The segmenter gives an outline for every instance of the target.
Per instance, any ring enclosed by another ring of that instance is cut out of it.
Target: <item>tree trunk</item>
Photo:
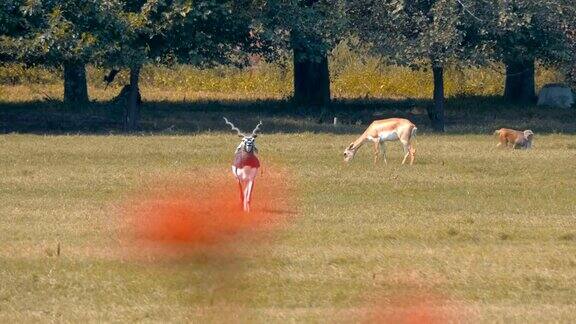
[[[139,84],[138,86],[141,66],[137,66],[130,69],[130,89],[124,116],[124,127],[125,131],[130,132],[136,131],[138,127],[139,120],[140,114],[140,98]]]
[[[433,83],[434,81],[433,100],[434,102],[433,107],[428,113],[431,123],[432,127],[435,132],[445,132],[444,111],[444,84],[443,67],[439,65],[433,65]]]
[[[329,105],[330,101],[330,83],[327,54],[324,54],[319,60],[315,60],[306,57],[306,55],[302,50],[294,48],[294,101],[301,106],[313,106],[324,107]]]
[[[85,104],[89,102],[85,64],[80,62],[64,62],[64,102],[71,104]]]
[[[527,61],[509,61],[505,63],[506,67],[506,72],[504,96],[508,100],[515,102],[532,102],[536,100],[535,87],[535,65],[534,60],[529,60]]]

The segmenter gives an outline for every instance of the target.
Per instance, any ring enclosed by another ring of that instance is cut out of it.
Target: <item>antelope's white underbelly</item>
[[[258,170],[258,168],[247,166],[240,168],[238,168],[234,166],[232,166],[232,171],[235,176],[238,180],[245,181],[252,180],[256,177]]]
[[[389,132],[382,132],[378,133],[378,140],[381,141],[394,141],[399,139],[398,135],[395,131],[391,131]],[[374,137],[370,136],[368,136],[368,139],[372,141],[376,140],[375,139]]]

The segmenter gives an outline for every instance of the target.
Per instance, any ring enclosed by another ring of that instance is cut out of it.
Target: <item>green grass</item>
[[[118,230],[113,207],[129,192],[162,175],[196,175],[207,167],[229,172],[229,159],[237,139],[229,133],[212,132],[191,136],[59,136],[5,135],[0,138],[0,322],[195,321],[354,322],[364,318],[366,299],[375,294],[392,294],[421,285],[456,302],[471,322],[574,322],[576,318],[576,210],[574,190],[576,183],[576,135],[537,135],[533,151],[495,150],[495,138],[489,135],[421,135],[416,139],[417,155],[415,166],[402,168],[399,143],[388,144],[389,165],[372,165],[369,147],[363,148],[350,166],[343,166],[340,152],[356,136],[351,134],[331,134],[328,128],[323,133],[265,134],[258,139],[263,164],[277,163],[291,170],[298,193],[299,213],[285,227],[275,230],[260,241],[242,240],[233,249],[233,255],[222,258],[204,252],[192,258],[178,261],[133,261],[119,252]],[[348,131],[359,133],[363,127],[351,127]],[[55,255],[60,242],[61,256]]]

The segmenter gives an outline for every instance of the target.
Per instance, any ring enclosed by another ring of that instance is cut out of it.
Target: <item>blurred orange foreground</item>
[[[259,176],[255,183],[251,213],[243,213],[236,179],[231,176],[222,175],[218,176],[207,173],[205,178],[174,179],[151,184],[148,189],[142,190],[128,198],[120,208],[124,230],[122,232],[124,242],[137,244],[139,248],[148,247],[169,249],[180,246],[193,247],[210,246],[234,240],[239,234],[257,230],[269,229],[271,225],[277,224],[288,215],[293,213],[291,192],[288,188],[285,173],[267,170],[266,176]]]

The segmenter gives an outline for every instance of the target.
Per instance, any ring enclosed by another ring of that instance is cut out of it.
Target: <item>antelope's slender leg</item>
[[[232,172],[238,182],[239,189],[240,193],[240,197],[241,205],[242,207],[243,205],[244,198],[242,185],[241,181],[240,176],[238,173],[238,169],[234,166],[231,167],[232,171]]]
[[[415,153],[416,151],[412,145],[410,144],[409,150],[410,154],[410,165],[414,165],[413,164],[415,157]]]
[[[380,145],[379,141],[375,140],[374,143],[374,163],[375,165],[378,161],[380,153]]]
[[[238,184],[240,193],[241,203],[242,207],[244,204],[244,191],[240,180],[238,178]]]
[[[246,198],[247,186],[248,188],[247,183],[244,183],[243,190],[242,195],[243,193],[243,206],[242,204],[243,211],[246,211],[247,207],[247,200]]]
[[[380,150],[382,153],[384,162],[387,166],[386,148],[385,142],[383,141],[381,141],[380,144]]]
[[[409,155],[409,153],[406,153],[404,156],[403,160],[401,164],[404,165]]]
[[[248,202],[247,197],[248,185],[246,185],[244,189],[244,201],[243,208],[244,212],[248,212],[249,210],[249,200]]]
[[[250,210],[250,195],[252,183],[252,181],[248,179],[244,187],[244,210],[245,212],[249,212]]]
[[[249,211],[250,209],[251,198],[253,186],[254,184],[254,180],[252,180],[248,183],[247,188],[247,195],[246,199],[247,203],[247,210],[245,211]]]
[[[405,141],[401,141],[402,145],[403,145],[404,157],[402,163],[402,165],[404,165],[407,159],[410,154],[410,146],[409,142]]]

